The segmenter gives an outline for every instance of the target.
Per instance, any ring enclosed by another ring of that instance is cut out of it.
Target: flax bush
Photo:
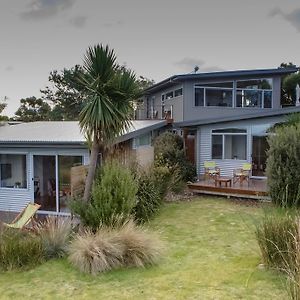
[[[296,206],[300,206],[300,125],[297,124],[293,126],[284,126],[276,129],[274,133],[268,139],[270,147],[268,152],[267,167],[267,173],[270,196],[275,204],[285,207]]]
[[[101,224],[112,225],[116,222],[120,222],[120,218],[126,220],[131,216],[133,209],[136,204],[136,195],[138,187],[133,175],[129,170],[116,161],[108,161],[102,168],[94,183],[91,195],[91,200],[87,203],[83,202],[82,199],[73,200],[70,205],[72,212],[79,215],[83,224],[96,231]]]

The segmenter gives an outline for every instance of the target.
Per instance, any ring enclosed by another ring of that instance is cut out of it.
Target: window
[[[223,147],[223,136],[221,135],[212,135],[212,159],[222,159]]]
[[[251,107],[268,108],[272,108],[272,79],[253,79],[247,80],[237,81],[236,100],[236,107]]]
[[[219,83],[210,83],[201,85],[199,84],[195,86],[195,106],[213,106],[232,107],[233,105],[233,82],[223,82]]]
[[[232,159],[247,160],[247,132],[245,129],[231,128],[226,129],[220,129],[212,130],[212,159]]]
[[[26,155],[14,154],[0,154],[0,187],[11,188],[27,188],[27,172],[26,159]]]
[[[182,93],[183,95],[182,88],[175,90],[174,93],[174,97],[177,97],[182,95]]]
[[[174,97],[174,95],[173,91],[166,93],[165,96],[166,99],[170,99]]]
[[[147,133],[147,134],[142,135],[134,139],[133,146],[134,150],[135,149],[139,147],[146,146],[150,146],[151,144],[151,133]]]
[[[195,91],[195,106],[204,106],[204,88],[196,88]]]
[[[227,82],[211,83],[195,84],[195,106],[216,107],[234,107],[234,99],[235,97],[235,107],[249,107],[268,108],[272,108],[272,90],[273,86],[272,79],[266,79],[255,79],[241,80],[235,81],[236,85],[236,89],[233,81]],[[236,91],[234,98],[234,90]]]

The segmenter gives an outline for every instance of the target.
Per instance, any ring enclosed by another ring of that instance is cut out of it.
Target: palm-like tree
[[[79,122],[82,130],[92,142],[90,162],[88,173],[85,185],[84,200],[89,201],[92,186],[95,175],[99,153],[103,153],[106,146],[112,145],[115,139],[127,130],[131,124],[132,106],[132,101],[136,98],[139,93],[139,88],[137,83],[135,74],[131,71],[119,67],[116,62],[116,56],[113,49],[109,49],[109,46],[98,45],[88,48],[84,58],[83,68],[84,72],[79,76],[78,80],[85,90],[87,95],[85,105],[79,116]]]

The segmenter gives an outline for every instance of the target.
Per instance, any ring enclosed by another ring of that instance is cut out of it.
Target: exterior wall
[[[154,97],[154,105],[153,110],[158,112],[157,113],[157,119],[162,119],[164,118],[162,110],[162,106],[161,99],[162,94],[167,93],[167,92],[181,88],[184,85],[180,84],[177,84],[167,89],[163,89],[159,91],[149,95],[143,97],[143,106],[138,110],[137,117],[139,119],[147,119],[147,97],[151,102],[151,98]],[[170,110],[172,105],[173,117],[173,118],[179,121],[183,121],[183,96],[179,96],[171,99],[165,100],[165,110]]]
[[[17,212],[21,211],[29,202],[33,202],[34,193],[33,178],[34,177],[33,170],[33,154],[50,155],[82,155],[84,164],[88,164],[89,160],[89,154],[88,149],[76,149],[54,148],[34,148],[26,147],[20,148],[0,147],[0,153],[7,154],[26,154],[27,170],[27,188],[23,189],[24,188],[0,188],[0,211]]]
[[[202,119],[227,117],[237,115],[237,114],[242,116],[244,114],[255,113],[259,111],[266,111],[281,108],[280,100],[281,92],[281,80],[280,76],[275,76],[277,77],[273,77],[273,98],[272,100],[273,104],[273,108],[251,108],[247,107],[243,108],[235,107],[207,107],[195,106],[194,84],[198,84],[209,83],[226,81],[237,80],[237,78],[227,78],[222,80],[198,81],[193,81],[185,82],[183,92],[184,97],[183,102],[184,102],[183,113],[183,117],[184,121],[200,120]],[[246,78],[238,78],[241,79],[251,79],[248,77]],[[174,121],[178,122],[181,120],[176,120]],[[258,76],[254,78],[259,78]]]
[[[154,147],[152,146],[143,146],[136,149],[135,148],[135,152],[136,158],[138,163],[143,167],[149,166],[154,160]]]
[[[208,125],[198,127],[197,132],[197,171],[198,175],[204,174],[204,161],[208,161],[212,160],[211,153],[212,152],[211,145],[211,133],[213,129],[238,128],[247,130],[247,160],[227,159],[214,159],[217,165],[221,170],[221,176],[232,176],[233,170],[237,168],[241,168],[242,164],[246,162],[251,162],[252,148],[252,136],[255,130],[259,129],[261,125],[262,129],[266,124],[271,126],[277,123],[283,121],[284,117],[279,115],[278,117],[274,117],[264,118],[252,120],[245,120]]]

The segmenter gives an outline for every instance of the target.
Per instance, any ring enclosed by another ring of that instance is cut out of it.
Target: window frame
[[[194,98],[193,107],[220,108],[242,108],[249,109],[247,108],[260,109],[272,109],[274,104],[273,101],[274,101],[273,97],[274,91],[274,82],[273,78],[265,78],[259,77],[257,78],[239,79],[215,82],[197,83],[194,84]],[[206,89],[228,90],[232,90],[232,106],[207,106],[206,93]],[[237,106],[237,92],[242,90],[257,91],[261,92],[261,106],[243,106],[243,100],[242,102],[242,106]],[[248,81],[252,79],[261,80],[271,80],[272,84],[272,89],[263,89],[237,88],[237,82]],[[196,89],[203,89],[203,105],[196,105],[196,92],[195,94]],[[271,103],[270,107],[265,107],[265,92],[271,92]],[[223,83],[232,83],[232,88],[226,87],[212,87],[206,85],[213,84],[221,84]]]
[[[232,129],[233,127],[230,128],[217,128],[211,129],[211,139],[210,143],[211,151],[210,149],[211,159],[214,160],[234,160],[247,161],[249,147],[248,144],[248,132],[247,128],[235,128],[237,129],[241,129],[246,131],[243,133],[218,132],[213,132],[213,130],[221,130]],[[239,159],[225,158],[225,146],[224,148],[225,142],[225,136],[246,136],[246,155],[245,159]],[[216,136],[214,135],[222,136],[222,158],[213,158],[213,157],[212,148],[213,150],[212,143],[212,136]]]
[[[26,187],[22,187],[18,188],[14,187],[2,187],[1,184],[1,173],[0,176],[0,190],[21,191],[28,191],[29,189],[29,179],[30,181],[29,175],[28,168],[30,165],[29,160],[28,162],[29,153],[27,152],[14,152],[0,151],[0,155],[20,155],[25,156],[25,168],[26,168],[25,172],[26,176],[25,175],[26,181]]]

